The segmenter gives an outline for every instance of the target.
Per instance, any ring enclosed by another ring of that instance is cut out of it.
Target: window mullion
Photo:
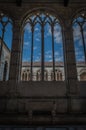
[[[85,45],[85,41],[83,31],[82,26],[80,26],[81,30],[82,39],[84,51],[85,59],[85,64],[86,62],[86,52]]]
[[[43,82],[44,78],[44,23],[42,23],[42,24],[41,28],[42,26],[41,33],[42,40],[41,51],[41,79]]]
[[[31,50],[31,82],[33,78],[33,47],[34,35],[34,26],[32,24],[32,37]]]
[[[53,71],[54,81],[55,79],[55,64],[54,51],[54,25],[51,26],[52,30],[52,52],[53,64]]]
[[[1,43],[0,52],[0,65],[1,63],[1,62],[2,58],[1,60],[2,55],[3,43],[4,39],[5,27],[6,26],[3,26],[2,33]]]
[[[23,52],[24,42],[24,36],[25,30],[23,30],[22,33],[21,37],[22,36],[21,38],[22,46],[22,50]],[[23,82],[24,77],[23,79],[21,75],[22,75],[21,71],[20,70],[20,78]],[[21,60],[21,70],[23,68],[22,59]],[[23,54],[24,53],[21,53],[21,59]]]

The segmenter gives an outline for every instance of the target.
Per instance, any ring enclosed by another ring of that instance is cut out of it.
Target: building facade
[[[9,79],[9,75],[10,61],[10,53],[11,53],[9,49],[5,43],[3,43],[3,47],[2,52],[0,64],[0,81],[7,81]],[[1,42],[2,42],[0,38],[0,45],[1,47]]]
[[[65,79],[64,64],[60,62],[58,64],[58,62],[56,63],[55,72],[55,80],[54,79],[54,73],[52,67],[52,62],[47,62],[45,63],[45,67],[46,69],[44,71],[44,81],[53,81],[53,80],[56,81],[64,81]],[[30,81],[31,79],[31,63],[27,62],[23,62],[22,65],[21,77],[21,81]],[[41,81],[41,74],[40,63],[38,62],[34,62],[33,64],[33,68],[32,81]],[[86,81],[86,68],[83,62],[81,62],[76,65],[78,66],[77,73],[78,74],[77,79],[80,81]]]

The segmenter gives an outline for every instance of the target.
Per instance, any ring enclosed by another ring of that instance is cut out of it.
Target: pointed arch
[[[56,62],[62,62],[63,64],[63,70],[64,68],[64,61],[63,48],[62,31],[61,29],[62,27],[59,20],[56,15],[50,12],[52,11],[48,12],[46,9],[45,11],[41,10],[36,10],[37,11],[33,12],[32,13],[27,15],[23,22],[22,27],[24,30],[24,34],[23,51],[23,55],[22,62],[28,62],[26,63],[30,64],[30,70],[31,78],[30,80],[34,81],[34,73],[36,69],[39,69],[41,73],[40,80],[45,81],[45,70],[47,70],[48,72],[49,67],[53,69],[54,75],[53,80],[55,80],[55,72]],[[22,65],[22,67],[21,70],[23,67]],[[26,51],[25,49],[26,47]],[[25,45],[26,44],[28,45]],[[48,78],[47,79],[48,81]]]
[[[75,17],[74,16],[72,27],[73,25],[73,32],[74,44],[75,52],[76,62],[77,74],[78,80],[80,80],[79,71],[83,66],[83,70],[84,69],[86,65],[86,9],[82,9],[84,10],[78,11],[78,12]]]

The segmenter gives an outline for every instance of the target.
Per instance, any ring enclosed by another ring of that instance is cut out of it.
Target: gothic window
[[[76,61],[77,73],[77,77],[79,77],[79,71],[81,68],[85,69],[86,65],[86,16],[85,12],[83,12],[77,16],[73,22],[73,31],[74,41],[75,53]],[[79,78],[78,79],[79,81]]]
[[[22,64],[23,66],[23,63],[26,63],[30,65],[30,68],[29,66],[31,77],[30,75],[30,80],[34,81],[34,72],[39,69],[40,71],[41,72],[37,72],[37,80],[41,81],[39,80],[45,81],[45,79],[48,80],[47,76],[47,72],[45,75],[45,70],[47,70],[47,71],[52,69],[53,71],[53,75],[52,80],[55,80],[55,72],[56,64],[60,65],[61,62],[63,65],[63,71],[64,69],[64,63],[63,48],[62,33],[62,29],[59,20],[54,16],[46,12],[38,12],[32,15],[29,15],[24,22],[23,27],[23,33],[24,31],[23,38],[24,36],[23,45],[23,51],[22,60]],[[21,69],[24,67],[22,66],[22,68]]]
[[[10,62],[11,52],[12,38],[12,20],[7,16],[6,16],[2,13],[0,13],[0,81],[4,81],[2,80],[6,81],[4,80],[9,80],[9,72]],[[6,61],[7,59],[8,63],[6,64],[5,60]]]

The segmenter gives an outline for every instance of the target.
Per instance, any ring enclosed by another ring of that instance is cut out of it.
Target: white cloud
[[[85,61],[84,56],[79,56],[81,57],[76,57],[76,61]]]
[[[24,29],[29,32],[28,33],[32,32],[31,31],[31,27],[29,23],[27,24],[26,25]]]
[[[45,54],[45,58],[49,60],[53,59],[52,58],[52,51],[48,50],[50,51],[46,51]]]
[[[47,36],[51,36],[52,34],[50,25],[47,29],[47,35],[44,36],[46,37]]]
[[[40,57],[36,56],[34,56],[34,61],[36,62],[40,61]]]
[[[40,41],[40,38],[36,38],[36,41]]]
[[[36,41],[40,41],[41,39],[41,33],[37,32],[37,34],[35,31],[35,35],[34,38]]]
[[[82,47],[83,46],[82,39],[79,39],[78,43],[79,47]]]
[[[47,51],[46,50],[45,55],[51,55],[52,53],[52,51]]]
[[[52,59],[47,60],[50,62],[52,62]]]
[[[77,41],[75,40],[80,40],[81,38],[81,36],[80,27],[76,25],[77,26],[73,26],[73,30],[74,40]]]
[[[27,46],[31,43],[28,42],[24,42],[24,45]]]
[[[62,43],[62,36],[60,31],[55,30],[54,33],[55,42],[58,43]]]
[[[77,50],[75,52],[76,57],[77,56],[83,56],[84,55],[83,51]]]
[[[58,56],[60,57],[57,57],[56,56],[55,61],[63,61],[63,56]]]
[[[38,56],[41,56],[41,53],[39,51]]]
[[[48,59],[52,58],[52,55],[47,54],[46,56],[45,54],[45,58],[50,58]]]
[[[45,27],[45,32],[46,32],[44,36],[44,38],[48,38],[47,37],[52,35],[51,29],[51,25],[50,27],[48,23]]]
[[[76,60],[79,61],[84,61],[85,59],[84,58],[84,54],[82,49],[80,52],[80,48],[76,48],[75,50]]]
[[[59,52],[55,52],[55,56],[58,56],[59,54]]]
[[[29,61],[29,63],[31,59],[27,57],[23,57],[22,61],[24,62]]]
[[[59,52],[55,52],[55,60],[58,61],[63,61],[63,57]],[[45,53],[45,58],[51,60],[52,60],[52,51],[49,51]]]
[[[76,43],[77,41],[79,46],[83,46],[82,41],[83,43],[82,39],[81,30],[80,32],[80,27],[78,25],[74,25],[76,26],[73,26],[73,32],[74,40]],[[86,31],[84,31],[84,32],[85,44],[86,42]]]
[[[32,49],[36,50],[38,48],[36,46]]]
[[[40,29],[36,27],[35,30],[35,31],[39,31]]]
[[[54,38],[56,43],[61,43],[62,42],[62,38],[61,29],[59,25],[55,26],[54,27]],[[48,31],[47,36],[52,35],[51,28],[52,27],[48,26]]]

